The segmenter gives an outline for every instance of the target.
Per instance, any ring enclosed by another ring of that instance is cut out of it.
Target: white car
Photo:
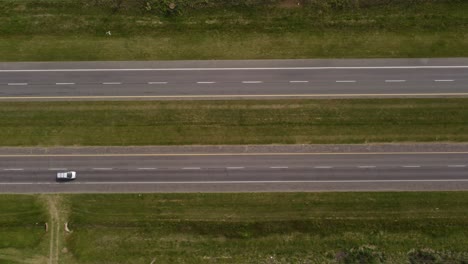
[[[76,179],[76,172],[74,171],[70,171],[66,172],[58,172],[57,175],[57,180],[72,180]]]

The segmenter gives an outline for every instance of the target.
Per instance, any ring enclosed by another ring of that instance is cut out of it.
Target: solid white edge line
[[[164,183],[175,184],[179,183],[188,184],[192,183],[199,184],[213,184],[226,183],[230,184],[237,183],[368,183],[391,182],[468,182],[468,179],[436,179],[432,180],[427,180],[342,180],[344,181],[336,180],[337,181],[332,180],[328,180],[320,181],[321,180],[311,181],[217,181],[219,182],[214,181],[210,181],[188,182],[145,182],[148,183],[155,183],[159,184]],[[86,184],[95,184],[93,183],[83,183]],[[134,184],[132,182],[127,182],[130,183]]]
[[[7,168],[9,169],[4,169],[4,171],[22,171],[25,169],[21,168]]]
[[[283,183],[349,183],[393,183],[416,182],[468,182],[468,179],[428,179],[426,180],[329,180],[291,181],[198,181],[188,182],[184,181],[178,182],[160,182],[156,181],[152,182],[89,182],[71,182],[65,185],[78,185],[82,184],[87,185],[108,185],[131,184],[257,184],[276,183],[274,184]],[[17,182],[19,183],[11,182],[0,182],[0,185],[63,185],[62,183],[48,182]]]
[[[26,69],[4,70],[0,70],[0,72],[88,72],[111,71],[226,71],[233,70],[231,71],[254,70],[332,70],[337,69],[335,70],[347,69],[351,70],[356,69],[389,69],[468,69],[468,65],[452,65],[440,66],[434,65],[436,66],[354,66],[320,67],[250,67],[242,68],[236,67],[228,68],[230,67],[220,68],[151,68],[112,68],[90,69]]]
[[[368,97],[393,97],[397,96],[406,97],[410,96],[421,97],[425,97],[444,96],[449,97],[468,96],[468,93],[392,93],[394,94],[384,93],[380,94],[375,94],[252,94],[214,95],[206,94],[208,95],[140,95],[118,96],[43,96],[0,96],[0,100],[38,100],[42,99],[53,100],[67,99],[69,100],[76,99],[74,100],[95,99],[198,99],[221,98],[239,98],[243,99],[248,98],[302,98],[300,97],[309,98],[345,98]]]
[[[149,154],[142,153],[126,154],[122,153],[110,154],[0,154],[0,158],[22,157],[27,158],[35,157],[39,158],[44,157],[174,157],[181,156],[179,157],[190,156],[261,156],[327,156],[362,155],[459,155],[463,154],[464,155],[468,154],[468,151],[456,151],[452,152],[446,151],[448,152],[336,152],[338,153],[330,152],[305,152],[275,153],[264,152],[252,153],[147,153]]]

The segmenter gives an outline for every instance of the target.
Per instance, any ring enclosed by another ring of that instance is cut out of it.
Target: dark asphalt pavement
[[[5,63],[0,68],[0,100],[119,100],[142,99],[150,100],[167,99],[208,99],[271,98],[384,97],[427,97],[468,96],[468,60],[436,59],[423,62],[419,60],[333,60],[264,61],[208,62],[136,63],[64,63],[31,63],[27,64]]]
[[[377,191],[392,190],[468,190],[468,153],[429,152],[407,153],[383,153],[306,153],[242,154],[167,154],[115,155],[101,154],[64,156],[60,155],[45,156],[41,155],[17,155],[11,156],[5,155],[0,157],[0,191],[5,192],[136,192],[159,191],[309,191],[344,190],[352,191],[363,190]],[[56,171],[76,170],[79,177],[74,181],[65,183],[55,181]]]

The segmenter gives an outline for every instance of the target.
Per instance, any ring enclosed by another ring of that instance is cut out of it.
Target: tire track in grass
[[[50,236],[49,255],[49,264],[57,264],[59,261],[59,239],[60,223],[60,219],[58,210],[57,205],[57,197],[54,195],[47,195],[46,198],[48,211],[50,216],[50,225],[49,229],[51,230]]]
[[[51,220],[49,229],[51,230],[50,237],[49,255],[49,262],[47,263],[51,264],[54,263],[53,260],[53,253],[54,237],[54,227]]]

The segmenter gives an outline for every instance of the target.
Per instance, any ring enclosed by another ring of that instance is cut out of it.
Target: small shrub
[[[426,264],[439,263],[440,261],[439,254],[438,256],[437,252],[431,249],[425,248],[426,249],[411,250],[408,254],[408,259],[411,264]]]
[[[376,246],[369,245],[365,245],[358,248],[352,248],[348,250],[342,251],[337,253],[335,257],[338,263],[347,264],[375,264],[384,263],[385,259],[384,253],[377,250]]]
[[[428,248],[422,249],[413,249],[408,252],[408,260],[410,264],[468,264],[468,253],[464,252],[460,253],[448,251],[438,251]]]

